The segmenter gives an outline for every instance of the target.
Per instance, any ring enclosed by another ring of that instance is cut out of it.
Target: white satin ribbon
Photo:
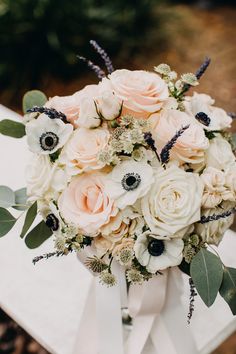
[[[152,278],[147,282],[141,285],[132,285],[129,290],[129,312],[133,320],[133,328],[131,332],[126,345],[126,349],[128,354],[141,354],[152,329],[154,321],[156,317],[161,311],[164,305],[166,292],[167,280],[168,271],[164,271],[162,275],[159,275]]]
[[[122,322],[121,307],[127,307],[127,291],[124,270],[115,262],[113,261],[112,270],[117,279],[118,283],[115,287],[109,288],[100,284],[98,278],[94,277],[82,318],[75,353],[80,354],[145,354],[143,350],[148,339],[151,340],[155,349],[155,354],[197,354],[197,349],[190,330],[187,324],[186,315],[182,307],[181,301],[181,297],[183,286],[180,271],[176,268],[164,271],[162,275],[155,276],[147,282],[142,285],[134,285],[129,288],[128,304],[129,312],[133,320],[133,328],[124,346],[122,331]],[[79,259],[83,264],[88,254],[79,253]]]
[[[112,271],[117,279],[117,285],[110,288],[100,284],[97,276],[92,281],[91,286],[79,329],[74,353],[79,354],[124,354],[121,308],[126,302],[127,292],[124,274],[121,270],[121,267],[115,262],[112,263]],[[84,251],[78,253],[78,258],[83,264],[87,258],[93,254],[87,248],[86,252]],[[123,295],[123,305],[121,301],[121,288]]]

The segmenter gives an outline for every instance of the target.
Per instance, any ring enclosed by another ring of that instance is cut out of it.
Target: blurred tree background
[[[216,72],[218,80],[224,80],[224,84],[216,91],[216,97],[220,104],[229,105],[228,110],[236,110],[236,102],[232,93],[235,88],[235,83],[232,79],[235,74],[235,47],[234,43],[235,31],[235,19],[236,13],[235,0],[185,0],[181,1],[173,0],[40,0],[0,0],[0,102],[19,111],[22,94],[29,89],[36,88],[42,89],[50,96],[57,94],[66,95],[81,88],[87,83],[95,82],[96,78],[86,69],[86,64],[78,60],[77,55],[81,55],[101,64],[99,56],[92,50],[89,44],[89,39],[95,39],[105,48],[113,59],[115,67],[138,68],[150,69],[160,62],[167,62],[172,65],[174,69],[181,71],[194,71],[206,55],[211,56],[213,60],[212,66],[208,73],[208,81],[204,81],[203,88],[211,91],[211,83],[216,84]]]

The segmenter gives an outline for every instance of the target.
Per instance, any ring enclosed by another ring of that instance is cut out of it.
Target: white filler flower
[[[123,210],[127,205],[132,205],[140,198],[146,194],[149,190],[151,186],[154,181],[153,170],[149,164],[145,162],[138,162],[131,160],[125,160],[114,168],[111,173],[107,176],[106,193],[114,200],[117,207]]]
[[[67,124],[63,123],[60,119],[50,119],[46,114],[42,114],[36,119],[31,121],[26,125],[26,129],[27,141],[29,148],[33,153],[46,154],[52,154],[64,145],[73,131],[73,127],[71,124]]]
[[[181,263],[183,255],[182,254],[184,244],[183,240],[178,238],[169,240],[160,240],[156,239],[149,234],[149,230],[138,237],[134,245],[134,249],[135,255],[140,264],[145,267],[151,273],[155,273],[160,270],[166,269],[166,268],[179,265]]]

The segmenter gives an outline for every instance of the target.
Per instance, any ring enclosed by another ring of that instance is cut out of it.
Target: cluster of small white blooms
[[[158,72],[157,73],[162,75],[164,80],[168,82],[171,81],[176,80],[177,78],[177,74],[176,72],[171,70],[170,66],[166,64],[161,64],[155,67],[154,66],[154,71]]]
[[[193,234],[186,239],[184,241],[185,244],[183,252],[183,257],[187,263],[190,263],[192,259],[198,251],[200,247],[199,246],[201,241],[199,236],[197,234]]]
[[[111,148],[107,148],[101,151],[100,151],[97,157],[98,161],[106,165],[115,165],[119,163],[120,161],[119,157],[115,154],[115,151]]]
[[[100,283],[106,285],[107,287],[111,287],[115,285],[116,285],[117,282],[115,277],[109,270],[105,270],[101,272],[99,277],[100,279]]]
[[[230,127],[232,119],[222,110],[215,106],[211,97],[203,94],[194,94],[190,97],[183,96],[189,87],[198,85],[197,77],[190,72],[179,76],[166,64],[160,64],[151,72],[139,70],[117,70],[100,81],[98,85],[90,85],[70,96],[52,98],[37,112],[29,114],[24,118],[28,145],[34,156],[27,170],[27,191],[30,202],[37,201],[39,210],[47,225],[53,232],[56,250],[60,252],[78,251],[89,246],[89,254],[93,253],[86,263],[90,270],[99,274],[101,283],[111,286],[116,285],[116,279],[112,272],[114,260],[126,270],[127,281],[134,284],[140,284],[162,270],[179,265],[184,260],[189,263],[197,252],[208,244],[218,244],[232,222],[236,204],[235,157],[223,131]],[[216,221],[210,217],[217,213]],[[210,222],[203,223],[209,217]]]
[[[57,251],[64,251],[66,248],[66,238],[61,234],[57,234],[54,241],[54,245]]]
[[[195,74],[191,73],[185,73],[187,74],[182,74],[181,76],[181,80],[182,82],[191,86],[195,86],[199,85],[199,83]]]
[[[134,268],[132,268],[126,271],[126,275],[128,282],[130,282],[132,284],[137,284],[141,285],[143,282],[144,281],[144,277],[140,271]]]

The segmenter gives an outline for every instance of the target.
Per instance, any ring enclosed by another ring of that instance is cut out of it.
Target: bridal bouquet
[[[151,72],[140,70],[113,70],[110,59],[100,47],[92,43],[105,60],[108,74],[88,60],[89,66],[95,70],[100,80],[98,84],[89,85],[70,96],[47,98],[41,91],[32,91],[26,94],[23,101],[25,114],[21,123],[7,120],[0,121],[0,133],[18,138],[25,135],[32,159],[26,170],[27,188],[14,192],[6,186],[0,186],[0,236],[7,234],[18,219],[6,209],[13,208],[24,211],[25,219],[21,235],[29,248],[36,248],[52,235],[56,251],[37,257],[34,261],[54,255],[63,255],[86,248],[89,255],[85,262],[86,266],[100,277],[100,281],[108,286],[116,285],[116,279],[112,271],[113,261],[117,262],[124,268],[128,282],[139,284],[153,277],[161,277],[164,269],[177,266],[191,277],[192,296],[196,295],[195,288],[207,306],[212,305],[219,291],[236,315],[236,270],[223,264],[218,255],[215,247],[220,243],[226,230],[231,226],[236,208],[236,166],[232,136],[227,130],[231,125],[232,117],[222,109],[215,106],[214,101],[210,96],[200,93],[187,94],[191,87],[196,87],[200,78],[209,64],[208,58],[195,74],[187,73],[180,76],[166,64],[160,64]],[[36,226],[32,225],[38,213],[41,220]]]

